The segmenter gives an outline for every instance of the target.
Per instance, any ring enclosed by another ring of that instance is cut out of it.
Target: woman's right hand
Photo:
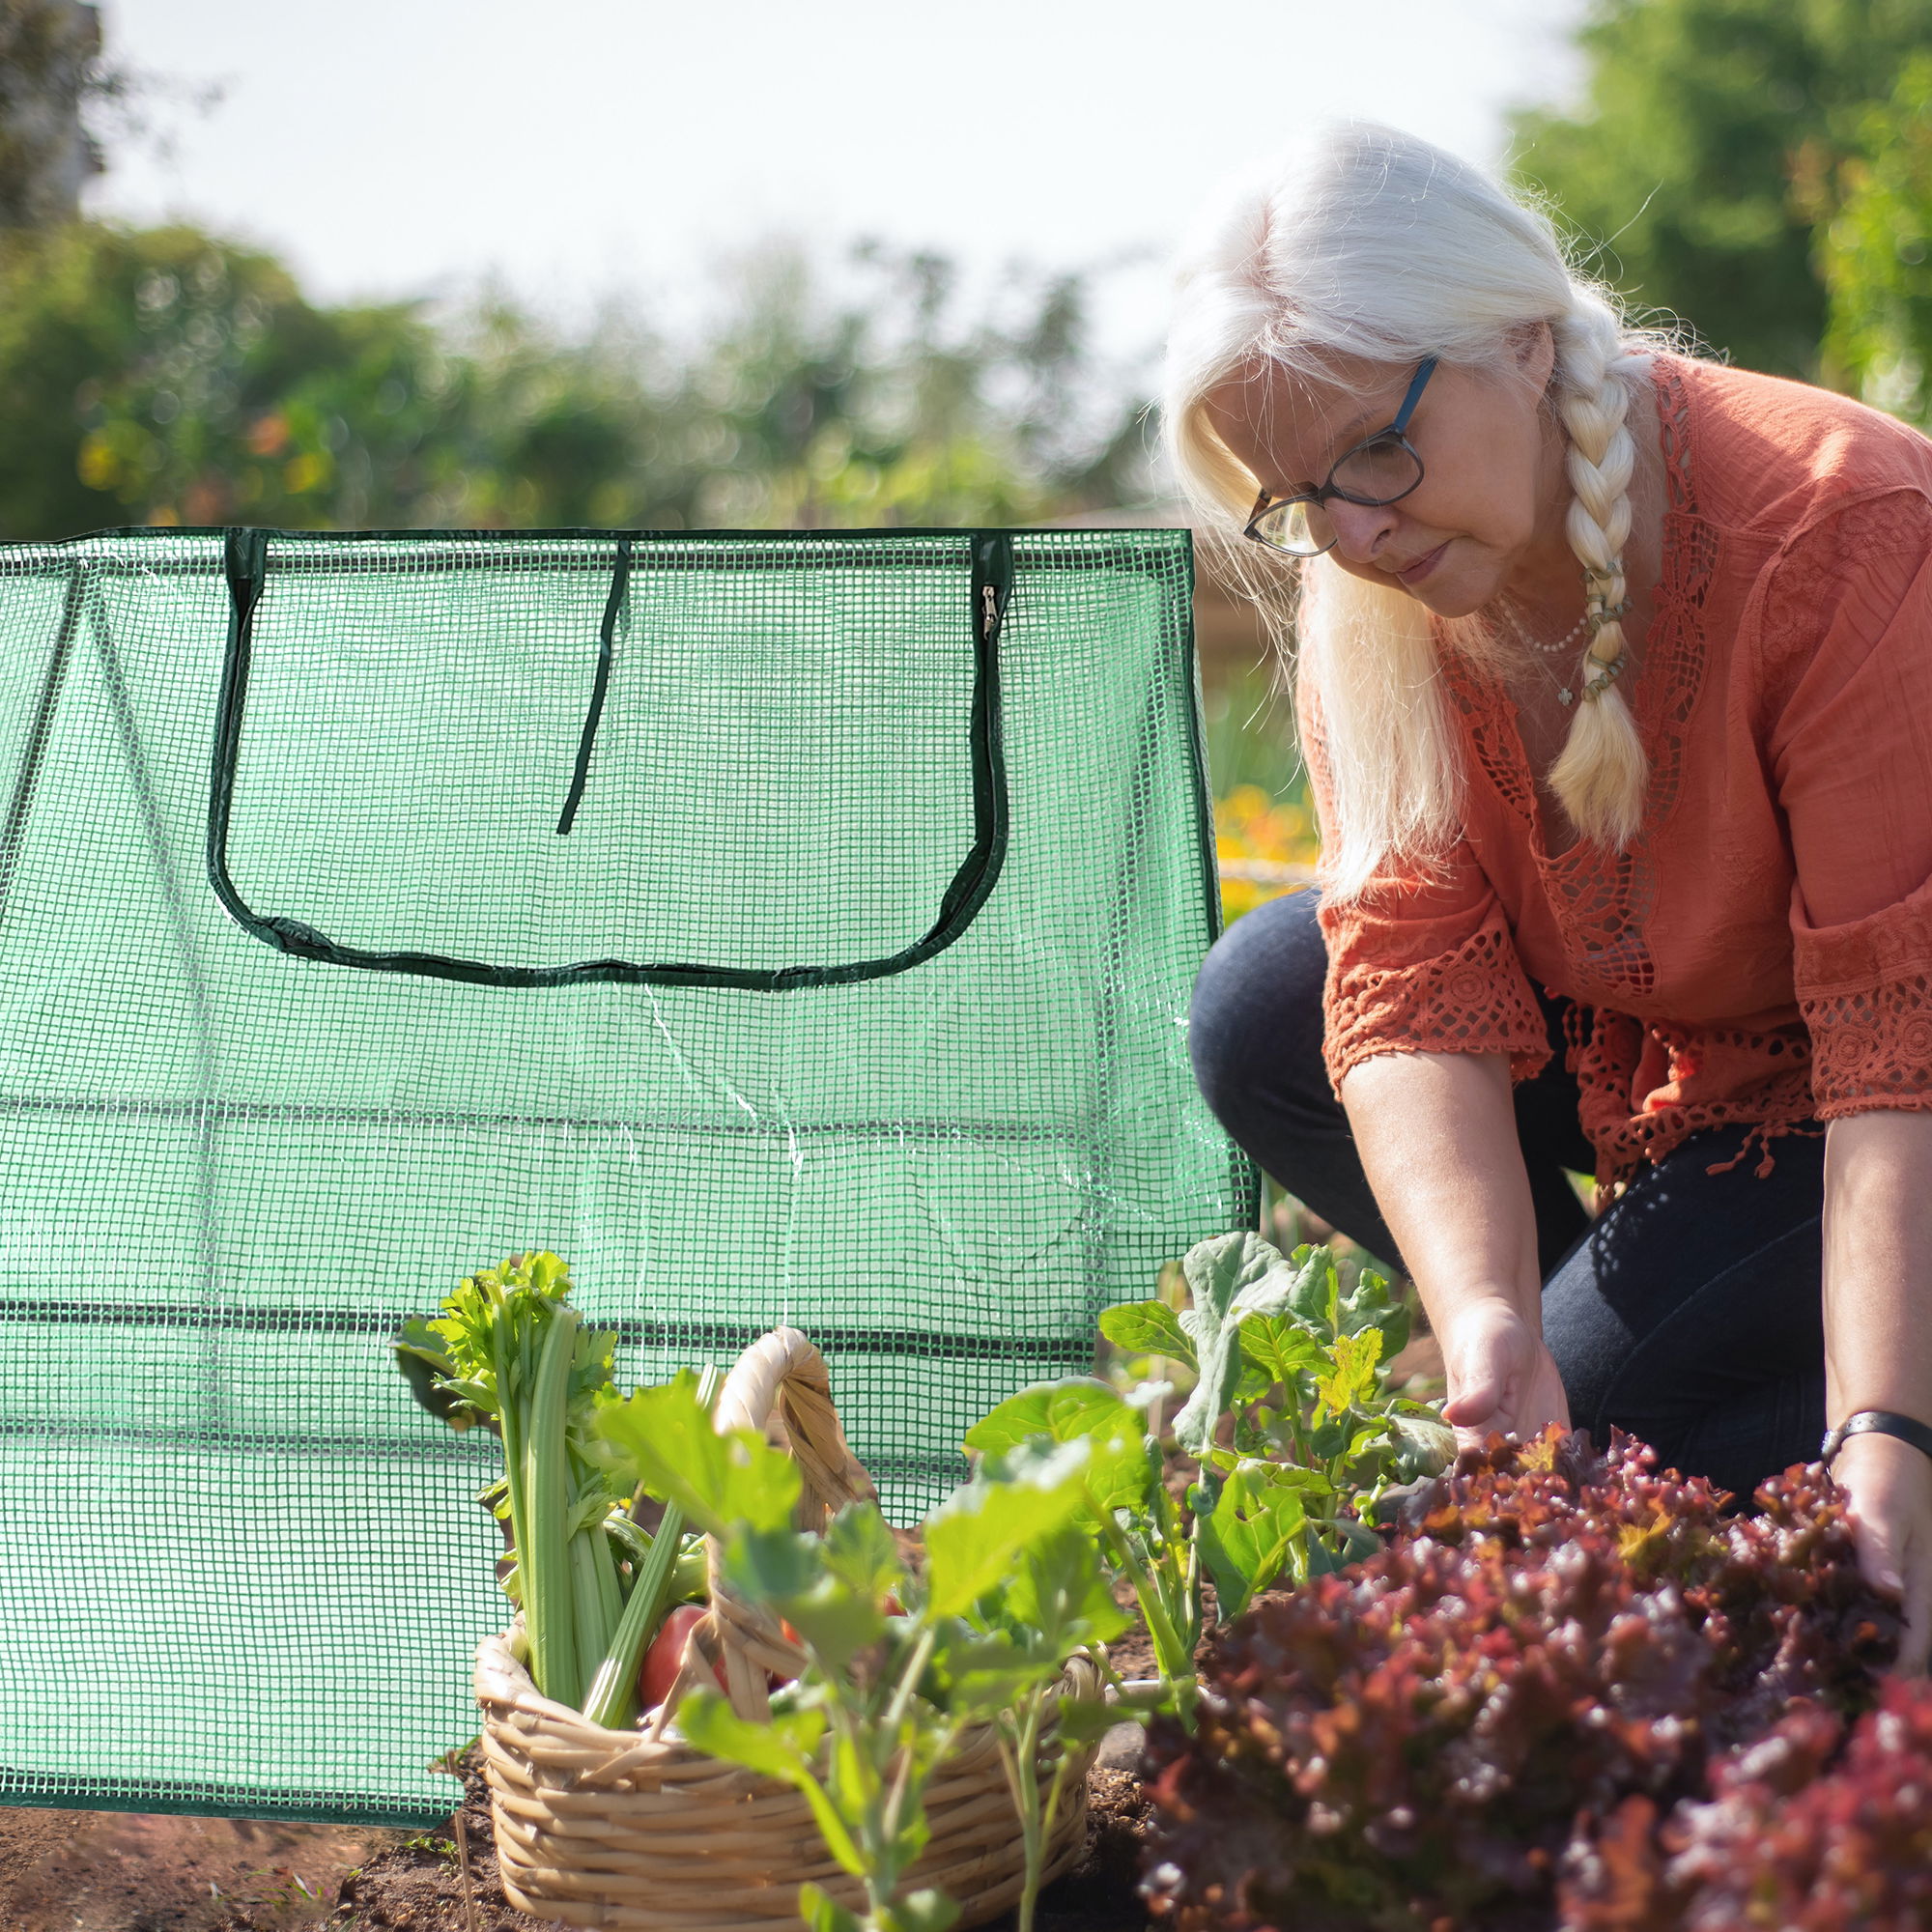
[[[1493,1433],[1513,1434],[1525,1441],[1552,1422],[1570,1427],[1567,1401],[1556,1367],[1539,1333],[1510,1302],[1499,1296],[1484,1296],[1463,1304],[1438,1332],[1443,1351],[1448,1396],[1443,1418],[1456,1428],[1460,1446],[1478,1447]]]

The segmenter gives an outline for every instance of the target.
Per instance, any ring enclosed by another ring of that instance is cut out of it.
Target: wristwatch
[[[1853,1413],[1825,1435],[1820,1450],[1820,1460],[1828,1468],[1846,1440],[1853,1435],[1867,1433],[1884,1434],[1903,1440],[1932,1458],[1932,1427],[1904,1414],[1879,1409],[1867,1409]]]

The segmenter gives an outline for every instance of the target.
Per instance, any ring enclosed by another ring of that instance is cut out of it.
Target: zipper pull
[[[998,623],[996,589],[992,584],[982,585],[982,640],[991,640]]]

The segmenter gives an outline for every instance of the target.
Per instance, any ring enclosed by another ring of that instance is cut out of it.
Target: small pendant
[[[1566,707],[1570,706],[1574,700],[1574,693],[1569,689],[1563,688],[1558,690],[1557,696],[1560,703]]]

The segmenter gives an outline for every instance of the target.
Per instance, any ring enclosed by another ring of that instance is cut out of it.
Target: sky
[[[831,261],[861,236],[945,251],[988,282],[1010,261],[1096,270],[1101,345],[1122,355],[1158,340],[1164,261],[1215,180],[1247,157],[1291,143],[1321,115],[1373,113],[1481,160],[1499,157],[1508,106],[1566,97],[1577,75],[1564,37],[1582,0],[979,0],[945,8],[921,0],[101,0],[109,58],[184,89],[216,85],[221,99],[206,113],[156,95],[167,144],[122,145],[109,175],[88,191],[90,213],[141,222],[181,215],[282,255],[315,300],[423,296],[458,299],[489,281],[564,323],[581,322],[603,300],[631,300],[671,324],[696,316],[714,265],[776,237],[797,238]]]

